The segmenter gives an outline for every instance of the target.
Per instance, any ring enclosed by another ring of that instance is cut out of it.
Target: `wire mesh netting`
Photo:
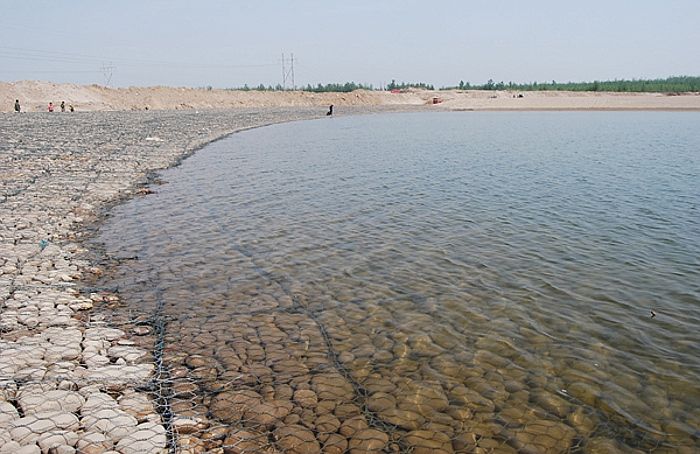
[[[359,287],[356,295],[329,294],[323,289],[298,288],[253,263],[259,275],[245,282],[227,283],[224,297],[195,294],[208,286],[207,276],[194,276],[201,286],[163,286],[149,278],[148,270],[126,267],[130,277],[149,289],[139,300],[124,298],[118,287],[87,287],[118,263],[139,263],[136,257],[113,258],[87,255],[79,230],[109,201],[134,194],[133,181],[145,181],[144,170],[173,164],[185,150],[232,127],[228,122],[243,126],[289,117],[289,113],[280,116],[224,114],[188,115],[144,113],[86,115],[77,121],[47,117],[13,117],[2,130],[0,256],[0,453],[56,452],[183,453],[361,453],[366,452],[427,453],[692,452],[697,448],[698,430],[680,421],[659,431],[640,422],[627,420],[619,408],[610,408],[597,389],[574,379],[571,387],[549,373],[545,357],[539,370],[510,343],[491,335],[482,316],[458,321],[462,331],[448,334],[431,328],[435,315],[407,298],[382,307],[364,302]],[[387,307],[405,311],[404,326],[393,325]],[[595,375],[592,370],[573,370],[571,376]],[[196,300],[198,304],[186,312],[180,304]],[[553,342],[538,338],[534,348]],[[163,136],[164,142],[143,139]],[[479,335],[469,335],[481,325]]]

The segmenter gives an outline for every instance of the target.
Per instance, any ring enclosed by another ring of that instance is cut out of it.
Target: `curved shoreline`
[[[63,452],[161,452],[168,447],[168,434],[158,409],[148,392],[156,371],[151,353],[133,339],[153,342],[151,327],[137,326],[128,332],[114,326],[108,318],[91,309],[118,303],[118,296],[81,287],[88,276],[102,274],[104,270],[84,257],[87,251],[82,244],[110,207],[149,191],[143,188],[158,170],[172,167],[211,142],[243,130],[282,122],[319,118],[326,113],[317,108],[210,111],[106,112],[71,115],[0,115],[0,190],[0,350],[0,452],[33,453],[55,448]],[[370,112],[374,109],[353,109],[350,113]]]

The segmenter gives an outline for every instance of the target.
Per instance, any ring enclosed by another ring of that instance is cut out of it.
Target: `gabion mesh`
[[[226,314],[197,307],[191,314],[173,310],[168,303],[188,297],[155,287],[150,301],[123,301],[117,288],[87,287],[114,264],[137,259],[132,257],[94,259],[81,244],[87,223],[98,219],[99,209],[121,198],[148,194],[148,188],[134,189],[134,182],[147,182],[146,171],[174,164],[184,152],[235,128],[314,115],[310,112],[257,112],[215,113],[107,113],[70,116],[23,115],[0,118],[0,418],[0,453],[89,453],[108,452],[131,453],[358,453],[369,452],[422,453],[695,452],[699,431],[679,421],[662,434],[621,418],[615,408],[607,411],[591,390],[546,388],[546,377],[528,370],[518,358],[484,334],[473,353],[447,358],[441,351],[452,348],[438,333],[419,331],[407,339],[377,322],[360,305],[340,317],[320,301],[308,301],[301,293],[267,275],[268,287],[256,284],[243,291],[237,312]],[[372,326],[372,338],[360,339],[348,335],[347,320]]]

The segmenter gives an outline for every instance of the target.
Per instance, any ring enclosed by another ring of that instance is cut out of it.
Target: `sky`
[[[392,81],[427,82],[437,87],[458,85],[459,81],[482,84],[488,80],[510,82],[556,82],[665,77],[672,75],[700,75],[700,0],[588,0],[583,2],[543,0],[467,0],[457,1],[369,0],[343,1],[321,0],[267,0],[247,1],[225,0],[0,0],[0,81],[37,80],[118,86],[149,86],[156,85],[227,88],[283,84],[282,53],[288,74],[294,54],[294,85],[352,81],[380,87]],[[291,73],[285,84],[291,87]]]

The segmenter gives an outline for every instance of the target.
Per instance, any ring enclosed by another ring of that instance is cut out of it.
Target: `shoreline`
[[[154,364],[152,345],[158,344],[158,314],[138,314],[130,319],[110,318],[111,306],[120,304],[119,296],[103,289],[86,287],[92,278],[104,273],[111,258],[85,246],[112,207],[147,193],[156,182],[156,172],[178,166],[182,161],[209,144],[237,132],[278,123],[325,118],[325,110],[317,108],[292,108],[207,111],[94,112],[77,115],[0,115],[0,220],[0,295],[0,349],[0,452],[34,453],[50,449],[85,452],[159,453],[172,447],[174,431],[193,444],[195,431],[204,431],[207,426],[196,418],[180,417],[170,421],[163,419],[163,403],[153,398],[153,389],[169,381]],[[418,106],[365,107],[342,109],[338,115],[434,111]]]
[[[320,93],[300,91],[269,91],[157,87],[112,88],[96,85],[59,84],[39,81],[20,81],[16,82],[0,82],[0,112],[12,112],[15,99],[19,99],[24,112],[46,112],[49,100],[57,106],[61,101],[74,106],[77,112],[165,110],[204,111],[223,109],[258,108],[326,108],[333,103],[338,109],[357,108],[426,108],[432,110],[500,110],[537,111],[541,110],[634,111],[700,111],[700,93],[636,93],[614,92],[519,91],[439,90],[432,91],[412,89],[396,92],[358,90],[351,92],[332,92]]]
[[[98,309],[120,304],[118,295],[88,287],[91,278],[104,274],[103,266],[85,257],[100,257],[100,251],[85,249],[85,240],[91,236],[112,207],[146,193],[157,171],[173,167],[208,144],[243,130],[284,122],[322,118],[326,114],[315,108],[257,109],[200,113],[167,111],[115,113],[111,112],[87,113],[76,116],[0,115],[0,188],[3,192],[0,201],[0,295],[0,349],[0,452],[33,453],[57,448],[61,452],[161,452],[171,446],[173,429],[161,416],[163,411],[148,390],[159,384],[152,351],[141,347],[157,343],[154,324],[117,323]],[[392,109],[354,109],[353,115]]]

